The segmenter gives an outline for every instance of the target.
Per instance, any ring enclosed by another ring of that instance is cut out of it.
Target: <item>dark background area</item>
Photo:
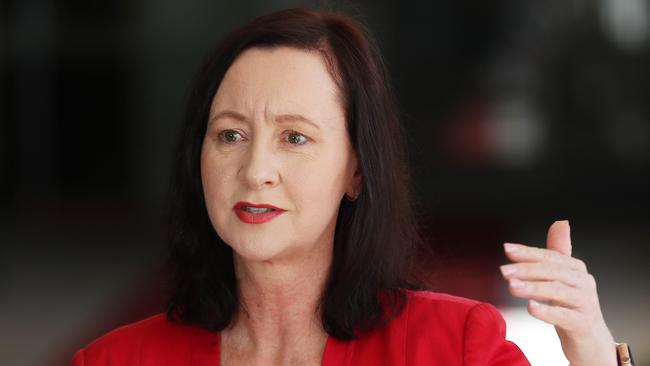
[[[647,336],[650,302],[648,258],[650,241],[650,86],[650,2],[642,0],[492,1],[449,0],[430,2],[343,2],[335,5],[366,22],[380,43],[396,91],[407,136],[415,197],[424,234],[437,255],[425,274],[433,288],[506,306],[521,306],[507,294],[506,283],[499,278],[498,265],[506,262],[500,247],[505,240],[544,246],[546,229],[556,219],[570,219],[575,255],[585,260],[598,281],[602,308],[615,337],[632,344],[640,365],[648,365],[650,346]],[[172,152],[177,138],[190,79],[205,55],[227,32],[261,14],[291,6],[319,6],[318,1],[94,1],[0,0],[0,360],[7,365],[69,364],[73,351],[110,329],[160,310],[160,266],[165,246],[166,196]]]

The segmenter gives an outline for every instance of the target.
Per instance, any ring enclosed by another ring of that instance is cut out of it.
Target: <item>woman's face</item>
[[[243,258],[266,261],[284,259],[303,254],[331,245],[340,202],[346,192],[353,194],[358,191],[359,183],[356,158],[347,133],[345,116],[336,85],[329,73],[325,61],[319,53],[284,47],[267,49],[253,48],[242,53],[228,70],[212,102],[206,134],[202,145],[201,174],[206,204],[210,219],[218,235]],[[264,205],[274,206],[270,212]]]

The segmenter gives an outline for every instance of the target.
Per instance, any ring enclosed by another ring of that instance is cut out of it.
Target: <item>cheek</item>
[[[223,220],[230,203],[228,198],[232,196],[233,187],[232,180],[233,173],[230,165],[225,159],[216,157],[214,154],[204,151],[201,157],[201,176],[205,203],[210,219],[214,225]]]
[[[288,192],[293,192],[292,197],[299,210],[312,212],[316,215],[320,216],[324,214],[331,215],[337,208],[345,190],[345,164],[336,156],[321,155],[319,159],[312,160],[303,164],[294,164],[285,171],[285,182]]]

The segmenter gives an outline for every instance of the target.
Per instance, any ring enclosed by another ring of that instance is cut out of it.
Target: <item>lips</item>
[[[284,213],[286,210],[267,204],[255,204],[248,202],[239,202],[232,208],[237,216],[242,222],[250,224],[259,224],[267,222]]]

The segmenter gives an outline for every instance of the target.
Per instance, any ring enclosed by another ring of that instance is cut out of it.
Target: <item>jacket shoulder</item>
[[[162,312],[145,319],[119,327],[105,334],[91,342],[84,348],[78,351],[74,358],[73,366],[101,366],[124,365],[138,365],[155,364],[155,360],[164,360],[166,364],[175,365],[171,360],[178,359],[184,354],[188,354],[192,335],[197,329],[186,325],[170,322]]]
[[[444,293],[428,291],[405,290],[409,299],[417,302],[430,304],[436,303],[445,306],[464,308],[470,308],[478,304],[481,304],[481,302],[471,299]]]
[[[436,333],[446,330],[454,333],[463,332],[463,326],[467,320],[468,316],[473,309],[487,304],[474,300],[444,293],[439,293],[427,291],[409,291],[407,293],[407,298],[406,313],[409,330],[417,330],[419,326],[428,329],[436,329]]]
[[[468,315],[474,308],[487,305],[491,305],[474,300],[444,293],[439,293],[427,291],[409,291],[407,293],[407,309],[410,319],[415,318],[421,320],[425,320],[430,326],[432,321],[438,325],[445,324],[455,327],[460,323],[463,324],[466,320]]]
[[[490,304],[447,294],[422,291],[409,291],[406,319],[406,332],[407,348],[418,360],[431,359],[448,364],[479,365],[529,365],[526,359],[517,346],[505,339],[506,325],[498,310]]]
[[[499,331],[505,333],[505,323],[498,310],[491,304],[448,294],[425,291],[407,291],[407,302],[408,318],[412,320],[414,318],[423,321],[430,326],[442,327],[447,326],[457,330],[466,331],[466,327],[472,326],[476,323],[492,323],[496,324]]]
[[[351,354],[352,362],[343,364],[402,365],[462,365],[464,336],[465,325],[469,315],[475,307],[480,306],[480,302],[447,294],[424,291],[405,290],[406,296],[406,303],[400,314],[390,320],[386,327],[377,328],[356,341],[351,342],[347,352]]]

